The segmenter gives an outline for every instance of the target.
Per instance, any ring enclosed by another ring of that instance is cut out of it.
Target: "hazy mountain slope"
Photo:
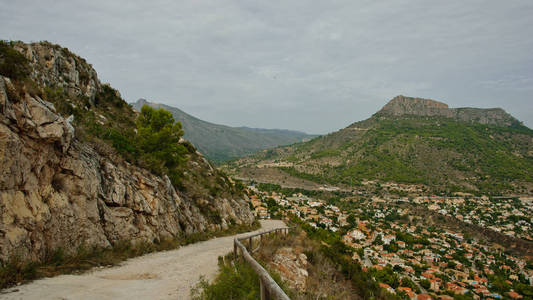
[[[176,120],[181,122],[185,132],[184,137],[196,146],[199,150],[211,160],[215,162],[221,162],[241,157],[258,151],[283,145],[287,145],[299,142],[315,137],[302,132],[276,129],[260,129],[244,127],[233,127],[206,122],[188,114],[177,108],[166,105],[149,102],[144,99],[140,99],[131,105],[137,110],[146,104],[156,107],[161,107],[171,112]]]
[[[385,107],[370,118],[328,135],[316,138],[311,141],[276,149],[236,163],[238,167],[249,167],[259,163],[278,162],[282,170],[294,176],[319,182],[335,184],[347,184],[376,179],[404,183],[424,184],[436,190],[501,192],[510,191],[526,193],[533,187],[533,131],[525,126],[501,109],[448,108],[446,104],[431,100],[398,96],[390,101]]]

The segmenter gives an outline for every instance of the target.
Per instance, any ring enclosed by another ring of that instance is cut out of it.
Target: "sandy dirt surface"
[[[340,184],[334,185],[328,185],[316,183],[305,179],[298,178],[276,168],[267,167],[261,168],[250,167],[239,169],[236,174],[234,170],[232,176],[232,177],[246,182],[253,180],[260,183],[267,183],[276,184],[286,188],[298,188],[308,190],[321,190],[324,186],[335,187],[341,191],[350,192],[354,189],[349,186]]]
[[[251,233],[245,233],[240,235],[218,238],[186,246],[176,250],[154,253],[131,259],[118,266],[104,269],[96,269],[80,275],[64,275],[38,280],[28,284],[3,290],[0,299],[96,299],[100,300],[111,299],[190,299],[190,288],[197,284],[201,275],[212,280],[218,271],[218,257],[233,251],[233,239],[237,236],[244,236]],[[262,227],[258,232],[284,226],[284,222],[273,220],[261,221]]]
[[[300,188],[310,190],[318,190],[322,185],[308,180],[295,177],[276,168],[272,168],[268,167],[260,168],[251,167],[249,168],[242,168],[233,176],[238,179],[247,181],[251,180],[255,180],[256,182],[277,184],[283,187],[292,188]]]

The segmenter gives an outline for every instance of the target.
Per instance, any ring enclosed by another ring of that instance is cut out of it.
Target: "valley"
[[[68,49],[49,43],[0,42],[0,160],[3,172],[0,178],[0,275],[3,298],[77,297],[92,298],[99,294],[117,298],[130,298],[133,292],[143,298],[188,298],[191,288],[199,293],[198,299],[220,299],[220,294],[237,292],[252,298],[260,293],[257,274],[229,252],[236,232],[250,231],[261,219],[265,229],[290,224],[292,233],[259,241],[256,250],[249,239],[249,250],[294,298],[442,300],[489,299],[528,299],[533,297],[533,131],[502,109],[455,108],[431,99],[396,96],[369,118],[321,137],[294,131],[222,126],[202,121],[176,108],[142,100],[128,106],[118,91],[100,81],[91,65]],[[41,277],[88,271],[81,275],[63,275],[26,284]],[[328,281],[332,288],[321,287],[320,281]],[[213,239],[226,233],[234,236]],[[217,264],[222,272],[215,276]],[[199,279],[206,274],[209,281]]]
[[[351,287],[361,294],[406,299],[519,299],[533,296],[533,219],[533,172],[533,132],[501,109],[451,108],[435,100],[397,96],[368,119],[354,123],[346,128],[307,142],[267,150],[224,164],[221,169],[247,183],[254,212],[257,218],[290,220],[306,232],[308,236],[335,250],[322,250],[349,273],[355,268]],[[375,287],[368,289],[368,281],[377,283]]]
[[[251,202],[258,217],[264,219],[277,218],[298,220],[309,234],[321,236],[325,240],[337,240],[347,247],[345,254],[349,262],[362,267],[362,272],[379,283],[379,287],[389,294],[411,299],[426,297],[445,299],[463,297],[515,298],[529,294],[533,291],[530,286],[533,282],[533,248],[531,215],[532,197],[512,197],[508,199],[467,196],[390,197],[368,194],[363,196],[355,192],[324,192],[285,188],[278,185],[259,183],[248,187],[252,193]]]
[[[0,2],[0,300],[117,299],[138,300],[533,300],[533,0],[475,1],[452,0],[357,1],[167,1],[95,1],[13,0]]]

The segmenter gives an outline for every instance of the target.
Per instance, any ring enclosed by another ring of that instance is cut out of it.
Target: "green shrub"
[[[171,113],[163,109],[155,109],[147,105],[142,107],[141,112],[137,120],[137,131],[136,144],[138,148],[140,157],[139,158],[145,166],[157,174],[168,174],[175,185],[179,179],[179,172],[178,167],[187,160],[185,155],[189,152],[186,147],[179,143],[180,139],[183,135],[182,127],[180,122],[175,122]]]
[[[103,84],[102,87],[101,91],[97,94],[94,101],[96,106],[97,105],[107,103],[107,104],[111,104],[119,108],[125,107],[126,103],[126,102],[121,99],[117,91],[107,84]]]
[[[240,299],[247,299],[254,300],[260,298],[259,281],[258,275],[254,271],[249,265],[241,260],[233,261],[233,265],[228,259],[222,259],[219,263],[220,272],[212,284],[202,278],[197,286],[191,290],[191,298],[197,300]]]
[[[421,286],[425,289],[429,289],[431,285],[429,281],[425,279],[420,281],[420,286]]]
[[[0,41],[0,75],[8,77],[15,80],[22,79],[28,76],[30,72],[29,63],[27,59],[19,52],[12,48],[10,43],[6,41]]]

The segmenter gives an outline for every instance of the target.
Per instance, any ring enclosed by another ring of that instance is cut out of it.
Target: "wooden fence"
[[[239,256],[239,253],[258,275],[260,282],[260,286],[261,300],[291,300],[268,273],[250,254],[254,252],[253,245],[254,238],[259,241],[258,247],[260,247],[260,242],[263,238],[263,235],[274,234],[288,234],[290,228],[286,227],[283,227],[243,237],[234,239],[234,256],[236,260]],[[247,247],[243,245],[243,242],[248,244]]]

